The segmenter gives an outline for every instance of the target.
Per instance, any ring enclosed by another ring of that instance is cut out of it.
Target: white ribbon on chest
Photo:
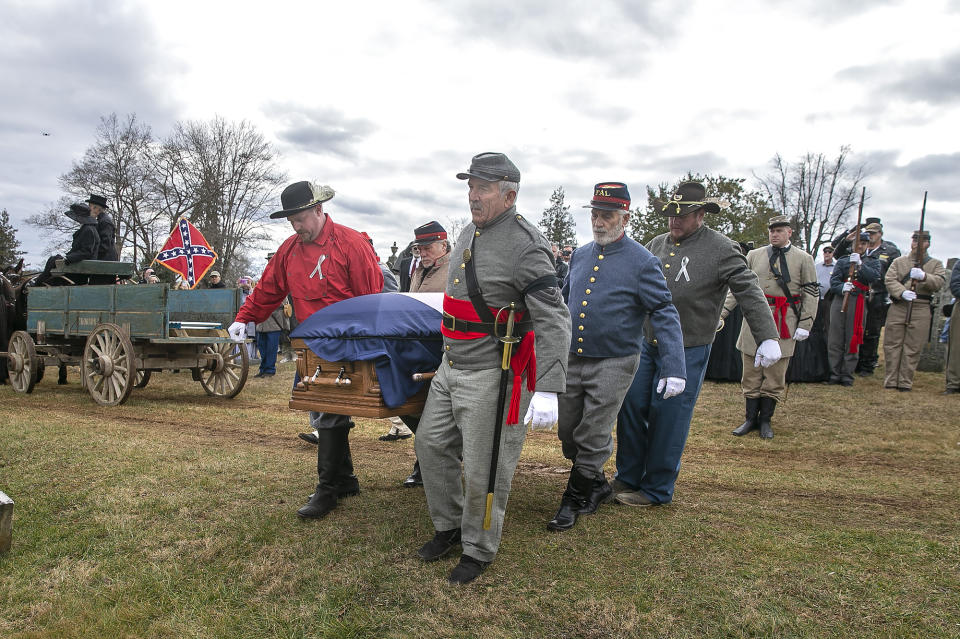
[[[321,268],[322,262],[328,257],[325,255],[321,255],[318,259],[315,269],[309,274],[309,279],[311,279],[316,275],[318,276],[318,280],[322,280],[324,276],[323,276]]]
[[[690,261],[688,256],[684,256],[681,261],[681,267],[675,279],[675,282],[679,282],[682,275],[688,283],[691,279],[687,270],[687,265]]]

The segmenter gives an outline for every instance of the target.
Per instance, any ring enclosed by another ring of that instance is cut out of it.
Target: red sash
[[[506,421],[507,426],[519,423],[519,413],[522,379],[526,375],[528,391],[534,392],[536,384],[535,332],[531,330],[524,334],[519,343],[515,345],[511,358],[511,368],[513,372],[512,391]],[[472,322],[481,321],[470,301],[456,299],[444,294],[443,311],[457,319]],[[464,340],[473,340],[488,337],[486,333],[468,332],[453,330],[441,325],[441,334],[451,339]],[[500,313],[498,323],[506,325],[508,313]],[[521,320],[525,313],[521,311],[515,314],[515,321]],[[496,317],[498,309],[490,308],[492,314]]]
[[[851,354],[858,354],[859,346],[863,343],[864,327],[864,314],[865,300],[864,293],[870,290],[868,286],[857,281],[852,281],[853,285],[862,292],[857,295],[854,317],[854,325],[848,352]]]
[[[787,321],[787,313],[790,309],[789,298],[782,296],[772,296],[766,295],[767,303],[772,307],[773,318],[779,332],[780,339],[787,339],[791,338],[789,327]]]

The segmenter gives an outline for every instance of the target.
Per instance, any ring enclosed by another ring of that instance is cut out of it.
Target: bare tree
[[[849,164],[850,146],[842,146],[836,158],[830,160],[823,154],[807,153],[794,164],[787,162],[777,153],[771,161],[771,171],[765,175],[755,177],[769,198],[774,208],[791,217],[797,233],[793,237],[793,242],[815,256],[820,245],[830,240],[844,225],[848,213],[858,205],[861,185],[866,176],[865,165],[853,166]]]
[[[208,122],[190,121],[176,124],[171,135],[163,141],[154,155],[155,187],[158,208],[164,212],[170,224],[187,211],[192,222],[213,246],[220,256],[221,270],[230,271],[237,257],[247,250],[256,248],[269,238],[263,227],[268,208],[285,176],[277,167],[273,150],[262,134],[248,121],[232,123],[218,117]]]
[[[448,216],[447,221],[447,229],[448,237],[451,243],[454,244],[462,231],[469,224],[471,220],[469,216]]]

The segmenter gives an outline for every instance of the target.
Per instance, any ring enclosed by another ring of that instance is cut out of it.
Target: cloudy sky
[[[636,204],[644,196],[644,185],[673,180],[688,171],[749,178],[766,170],[775,152],[792,161],[808,151],[835,155],[842,145],[851,145],[853,162],[867,164],[868,213],[883,218],[888,238],[904,247],[918,219],[924,189],[929,191],[927,226],[933,230],[935,256],[960,255],[960,224],[955,223],[960,202],[960,0],[802,0],[674,1],[608,0],[411,0],[403,2],[197,2],[0,0],[0,207],[7,209],[32,263],[41,264],[48,241],[22,221],[61,197],[57,180],[90,144],[101,115],[134,113],[162,137],[176,120],[224,118],[254,122],[275,144],[281,165],[292,180],[309,179],[334,186],[338,194],[327,209],[336,221],[370,233],[384,259],[391,243],[406,244],[414,227],[433,218],[445,223],[468,214],[465,185],[454,178],[478,151],[505,151],[522,170],[519,209],[536,222],[556,185],[564,185],[583,240],[590,234],[584,205],[597,181],[618,180],[629,183]],[[278,239],[289,233],[286,223],[272,224]]]

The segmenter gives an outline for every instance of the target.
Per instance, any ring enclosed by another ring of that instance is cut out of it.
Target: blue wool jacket
[[[644,321],[648,313],[663,361],[662,377],[686,377],[682,332],[678,314],[666,283],[660,261],[641,245],[625,235],[618,240],[603,247],[591,242],[575,250],[570,261],[570,271],[562,291],[572,319],[572,339],[569,352],[585,357],[600,358],[622,357],[641,352]]]

